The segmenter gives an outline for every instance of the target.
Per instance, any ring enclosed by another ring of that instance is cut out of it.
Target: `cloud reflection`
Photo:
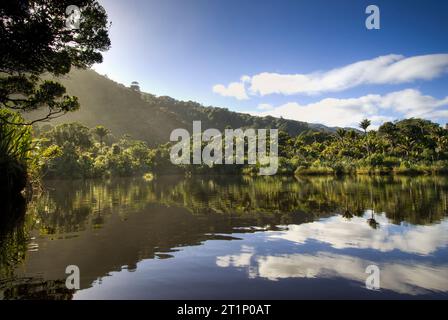
[[[442,265],[436,266],[423,263],[391,262],[379,264],[375,262],[351,256],[322,252],[318,252],[314,255],[310,254],[292,254],[276,256],[257,256],[253,248],[251,253],[246,249],[241,254],[218,257],[216,264],[221,267],[232,267],[247,268],[249,277],[254,278],[258,277],[275,281],[287,278],[342,278],[359,282],[362,287],[368,275],[364,272],[368,265],[375,264],[379,266],[381,272],[380,283],[381,288],[404,294],[417,295],[435,291],[444,292],[448,291],[448,265]]]
[[[377,262],[344,253],[336,253],[320,251],[313,253],[300,254],[258,255],[256,246],[242,246],[241,251],[233,255],[226,255],[217,257],[216,264],[220,267],[246,268],[249,278],[262,278],[274,281],[289,278],[319,278],[334,279],[341,278],[358,282],[363,287],[368,276],[365,272],[367,266],[373,264],[379,266],[381,273],[380,288],[403,294],[417,295],[427,293],[431,291],[448,292],[448,264],[435,264],[429,261],[415,260],[410,259],[397,261],[395,256],[391,256],[390,261],[385,260]],[[371,249],[383,252],[389,252],[395,250],[423,257],[430,257],[436,250],[447,247],[448,241],[448,219],[437,224],[425,226],[404,224],[394,225],[382,214],[376,214],[375,219],[379,224],[379,229],[372,229],[366,221],[372,217],[372,212],[367,211],[364,217],[355,217],[349,220],[339,215],[313,222],[299,225],[289,225],[285,231],[265,233],[267,238],[263,238],[262,245],[266,239],[278,241],[289,241],[306,246],[309,239],[329,244],[333,249]]]
[[[375,215],[375,219],[379,224],[379,229],[372,229],[365,221],[372,215],[368,211],[364,217],[354,217],[348,220],[340,215],[335,216],[314,222],[298,225],[289,225],[286,231],[275,233],[269,237],[273,239],[281,239],[303,244],[310,240],[315,240],[330,244],[333,248],[340,249],[354,248],[365,249],[372,249],[384,252],[395,250],[399,250],[403,252],[424,255],[428,255],[440,248],[446,247],[448,243],[448,220],[445,220],[438,224],[432,225],[394,225],[382,214]]]

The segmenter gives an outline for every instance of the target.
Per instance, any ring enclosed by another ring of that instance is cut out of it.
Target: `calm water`
[[[338,179],[325,177],[305,179],[283,178],[231,178],[227,177],[199,178],[164,177],[149,182],[141,179],[123,179],[107,181],[53,181],[46,183],[46,193],[37,201],[28,206],[26,219],[1,230],[0,257],[0,298],[113,299],[226,299],[365,298],[448,298],[448,179],[439,177],[385,178],[362,177]],[[81,289],[76,291],[65,289],[65,270],[68,265],[78,265],[81,277]],[[365,268],[376,264],[380,269],[380,290],[367,290]]]

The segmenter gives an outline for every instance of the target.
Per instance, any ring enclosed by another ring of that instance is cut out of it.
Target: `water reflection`
[[[122,288],[110,297],[155,298],[181,298],[186,282],[197,280],[189,297],[236,298],[232,291],[239,288],[243,298],[276,298],[275,289],[287,297],[329,297],[328,290],[336,294],[343,287],[347,296],[358,296],[365,279],[365,266],[376,263],[382,270],[383,291],[379,294],[431,295],[447,293],[448,235],[448,180],[442,177],[396,178],[387,177],[325,178],[298,179],[274,177],[246,178],[235,177],[205,178],[164,177],[148,182],[141,179],[123,179],[107,181],[53,181],[46,183],[44,195],[29,205],[25,219],[6,228],[0,234],[0,298],[27,298],[31,297],[61,299],[106,297],[104,289],[110,285]],[[65,289],[65,267],[71,264],[79,266],[81,273],[81,291],[74,293]],[[299,290],[296,283],[299,279],[315,279],[310,292],[305,285]],[[323,281],[339,279],[338,288],[330,289]],[[114,283],[124,276],[128,282]],[[214,282],[214,289],[205,285]],[[243,290],[240,286],[252,288]],[[133,284],[136,279],[144,279]],[[158,287],[158,291],[148,289]]]
[[[271,236],[273,238],[288,240],[300,244],[304,244],[310,240],[314,240],[329,244],[332,248],[341,249],[353,248],[364,249],[373,249],[383,252],[387,252],[397,250],[408,253],[413,253],[423,255],[428,255],[434,253],[437,249],[446,247],[448,244],[448,219],[433,225],[412,225],[407,223],[403,223],[399,225],[392,224],[385,214],[377,214],[375,219],[377,224],[375,229],[372,229],[369,221],[371,216],[371,210],[368,210],[363,217],[355,217],[349,220],[339,215],[313,222],[299,225],[292,225],[288,226],[288,230]]]
[[[286,231],[266,233],[266,239],[288,241],[300,246],[293,251],[301,251],[311,242],[316,241],[320,244],[331,246],[325,251],[318,251],[312,254],[283,254],[279,252],[274,255],[257,255],[257,248],[253,247],[242,246],[240,253],[216,257],[216,264],[220,267],[227,267],[246,268],[249,278],[259,277],[274,280],[289,278],[331,278],[338,277],[357,281],[362,286],[366,278],[365,270],[368,265],[377,264],[381,271],[381,288],[411,295],[425,294],[431,291],[437,291],[444,292],[448,291],[448,260],[434,262],[431,256],[446,248],[448,244],[448,219],[431,226],[418,226],[406,224],[394,225],[388,220],[384,214],[376,215],[377,224],[382,227],[378,230],[373,230],[366,223],[371,217],[371,212],[367,211],[363,217],[356,217],[348,221],[340,215],[305,224],[288,226]],[[396,251],[392,256],[385,255],[375,261],[358,257],[365,255],[362,249],[368,249],[380,252],[389,252]],[[402,255],[404,253],[419,255],[421,259],[417,260],[415,255]],[[357,254],[347,249],[359,249]],[[400,253],[402,259],[397,259]]]
[[[365,282],[366,277],[365,268],[370,265],[378,265],[381,271],[381,288],[405,294],[415,295],[428,293],[434,291],[446,292],[448,287],[448,264],[438,265],[433,265],[425,263],[401,262],[380,263],[348,255],[323,252],[317,252],[313,254],[289,254],[273,256],[258,256],[253,248],[243,247],[240,254],[217,257],[217,265],[221,267],[245,267],[250,278],[260,277],[275,281],[290,278],[343,278],[358,282],[361,287]]]

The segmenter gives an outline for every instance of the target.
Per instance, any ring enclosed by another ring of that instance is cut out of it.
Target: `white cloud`
[[[381,106],[387,108],[391,108],[398,112],[403,113],[407,117],[418,117],[437,118],[432,114],[438,107],[448,106],[448,96],[443,99],[439,100],[431,96],[426,95],[422,95],[418,90],[408,89],[402,91],[391,93],[384,97],[383,101],[381,102]],[[443,111],[442,109],[437,111]]]
[[[448,71],[448,54],[435,54],[416,56],[407,58],[401,55],[390,54],[385,56],[380,56],[373,59],[360,61],[338,68],[333,69],[326,71],[318,71],[306,74],[284,74],[265,72],[257,74],[251,77],[246,75],[240,78],[240,82],[234,82],[228,85],[234,87],[238,84],[239,91],[243,91],[246,97],[245,83],[249,86],[249,92],[252,94],[266,95],[275,93],[287,95],[296,94],[316,94],[326,92],[333,92],[340,91],[362,85],[375,84],[391,84],[408,83],[417,80],[430,80],[439,76]],[[225,85],[216,85],[220,88],[218,93],[225,92]],[[234,95],[226,94],[230,96]]]
[[[262,116],[270,115],[276,117],[281,117],[289,119],[314,123],[321,123],[328,126],[355,127],[362,119],[367,118],[371,119],[374,128],[386,121],[391,121],[395,118],[382,113],[386,112],[390,114],[391,111],[404,118],[415,117],[420,117],[432,120],[447,118],[448,96],[440,100],[431,96],[423,95],[420,91],[413,89],[407,89],[390,93],[384,96],[371,94],[355,98],[342,99],[332,98],[326,98],[316,102],[302,105],[296,102],[287,103],[271,109],[260,112],[252,112],[252,114]]]
[[[251,77],[247,75],[243,75],[240,79],[241,82],[249,82],[251,81]]]
[[[269,110],[273,109],[273,106],[271,104],[263,103],[261,104],[259,104],[257,108],[257,109],[264,110]]]
[[[213,92],[217,93],[223,96],[233,97],[239,100],[244,100],[248,99],[248,98],[244,84],[239,82],[231,82],[227,87],[221,84],[216,84],[218,85],[213,86]]]
[[[234,255],[217,256],[216,262],[217,266],[224,268],[229,267],[248,268],[248,273],[250,278],[256,278],[257,274],[256,270],[251,267],[251,260],[255,253],[255,249],[250,246],[242,245],[241,249],[241,253]]]

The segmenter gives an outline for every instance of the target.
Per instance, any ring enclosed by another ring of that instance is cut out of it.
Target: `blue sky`
[[[428,118],[443,124],[448,122],[448,1],[411,1],[315,0],[311,1],[223,0],[102,0],[102,4],[106,9],[112,24],[110,32],[112,47],[104,56],[104,62],[94,67],[99,73],[108,75],[111,79],[126,84],[136,80],[144,91],[159,95],[168,95],[181,100],[192,100],[207,105],[226,107],[232,110],[262,115],[271,115],[330,125],[353,126],[364,117],[370,117],[376,126],[385,121],[412,116]],[[368,30],[365,26],[366,6],[376,4],[380,10],[381,30]]]

